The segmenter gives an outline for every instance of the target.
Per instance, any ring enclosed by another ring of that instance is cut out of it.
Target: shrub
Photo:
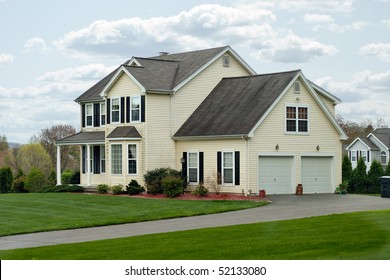
[[[97,189],[98,193],[102,194],[106,194],[109,191],[110,187],[106,184],[99,184],[97,187]]]
[[[209,191],[203,184],[199,184],[192,193],[192,194],[196,195],[205,196],[207,195]]]
[[[15,179],[14,180],[12,184],[12,191],[16,193],[24,193],[28,191],[25,188],[25,178],[26,177],[22,176]]]
[[[368,183],[368,181],[365,162],[364,161],[362,157],[358,159],[357,167],[353,170],[349,184],[349,192],[352,193],[364,193],[365,190]]]
[[[120,184],[118,185],[111,186],[113,187],[111,189],[114,195],[118,195],[123,193],[123,185]]]
[[[67,185],[67,184],[71,184],[72,179],[74,175],[74,172],[70,170],[65,170],[67,171],[62,172],[61,176],[61,180],[62,184]]]
[[[5,168],[0,168],[0,193],[7,193],[11,191],[12,184],[13,180],[13,177],[12,172],[10,167],[3,167]]]
[[[336,187],[335,193],[338,194],[347,194],[348,183],[344,182],[342,184],[341,182],[337,188]]]
[[[385,169],[384,175],[386,176],[390,176],[390,160],[389,160],[387,165]]]
[[[353,171],[351,162],[348,156],[349,155],[344,155],[342,163],[342,181],[345,182],[349,182],[351,178],[352,174]]]
[[[126,185],[126,190],[129,195],[136,195],[141,193],[145,191],[145,188],[140,185],[139,184],[136,180],[131,180],[127,187]]]
[[[368,176],[368,181],[369,185],[366,187],[368,187],[365,192],[366,193],[373,194],[377,194],[381,193],[381,190],[379,178],[383,176],[384,172],[382,167],[379,161],[375,160],[371,163],[370,171],[369,169]]]
[[[55,186],[47,188],[44,191],[45,193],[50,192],[84,192],[84,188],[80,186],[76,185],[62,185],[58,186]]]
[[[168,168],[156,168],[158,169],[151,170],[146,172],[144,176],[145,183],[147,188],[147,192],[151,194],[159,194],[164,192],[162,185],[162,181],[165,177],[170,176],[172,176],[180,178],[182,172]],[[182,179],[182,183],[183,185],[183,181]]]
[[[218,183],[221,181],[221,175],[216,172],[218,171],[213,170],[210,175],[210,176],[207,177],[205,183],[208,189],[211,189],[214,193],[219,194],[221,193],[221,184]]]
[[[170,175],[161,180],[163,181],[161,182],[162,186],[164,195],[165,193],[168,197],[172,198],[177,196],[183,193],[184,189],[183,186],[183,182],[182,178],[175,176]]]
[[[46,188],[48,184],[48,180],[43,171],[34,167],[33,167],[30,172],[26,177],[25,184],[25,189],[29,192],[41,192]]]
[[[80,171],[75,171],[73,174],[72,178],[71,179],[70,184],[80,184]]]

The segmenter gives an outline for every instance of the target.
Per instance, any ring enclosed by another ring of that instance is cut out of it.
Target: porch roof
[[[107,139],[113,140],[126,139],[142,139],[142,137],[138,131],[134,126],[123,126],[119,127],[116,127],[107,137]]]
[[[97,144],[104,144],[105,138],[105,132],[103,131],[96,131],[92,132],[79,132],[70,136],[61,139],[57,141],[57,145],[66,145]]]

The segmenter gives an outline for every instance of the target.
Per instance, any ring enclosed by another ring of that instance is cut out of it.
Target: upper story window
[[[131,114],[131,122],[137,122],[141,121],[141,97],[139,96],[132,96],[131,99],[131,108],[130,106]]]
[[[93,125],[93,104],[86,104],[85,109],[85,123],[87,127],[92,127]]]
[[[308,121],[308,109],[307,107],[299,106],[287,106],[286,109],[286,132],[307,133],[308,131],[309,126]]]
[[[103,126],[105,125],[106,113],[106,108],[105,103],[100,103],[100,125]]]
[[[119,123],[120,121],[120,98],[112,98],[111,103],[111,122],[114,123]]]
[[[381,163],[382,165],[386,165],[387,163],[387,156],[385,151],[382,151],[380,155],[381,159]]]

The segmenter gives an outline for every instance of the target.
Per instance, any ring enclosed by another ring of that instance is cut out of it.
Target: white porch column
[[[86,160],[87,162],[86,166],[87,170],[86,169],[87,181],[87,186],[91,186],[91,165],[90,158],[91,160],[90,148],[90,144],[87,144],[87,156]]]
[[[56,163],[57,179],[57,186],[62,184],[61,181],[61,152],[60,145],[57,145],[57,158]]]

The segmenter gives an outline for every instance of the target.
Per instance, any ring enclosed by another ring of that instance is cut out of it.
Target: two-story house
[[[369,170],[373,161],[376,160],[382,164],[382,166],[386,166],[389,162],[390,150],[390,128],[378,128],[369,134],[365,137],[357,137],[346,149],[353,168],[356,168],[359,158],[363,158],[367,168],[367,172]]]
[[[217,48],[145,58],[133,57],[76,99],[80,105],[81,115],[81,132],[58,141],[57,155],[60,159],[62,145],[79,145],[81,154],[81,186],[95,186],[100,183],[127,185],[132,178],[143,184],[143,175],[146,171],[161,167],[181,169],[192,187],[197,185],[216,172],[223,192],[248,193],[264,189],[269,193],[293,193],[297,183],[302,184],[306,193],[332,192],[341,181],[341,142],[346,136],[335,120],[335,106],[340,102],[338,98],[308,80],[300,70],[272,74],[258,75],[230,46]],[[58,174],[57,179],[59,185],[61,179]]]

